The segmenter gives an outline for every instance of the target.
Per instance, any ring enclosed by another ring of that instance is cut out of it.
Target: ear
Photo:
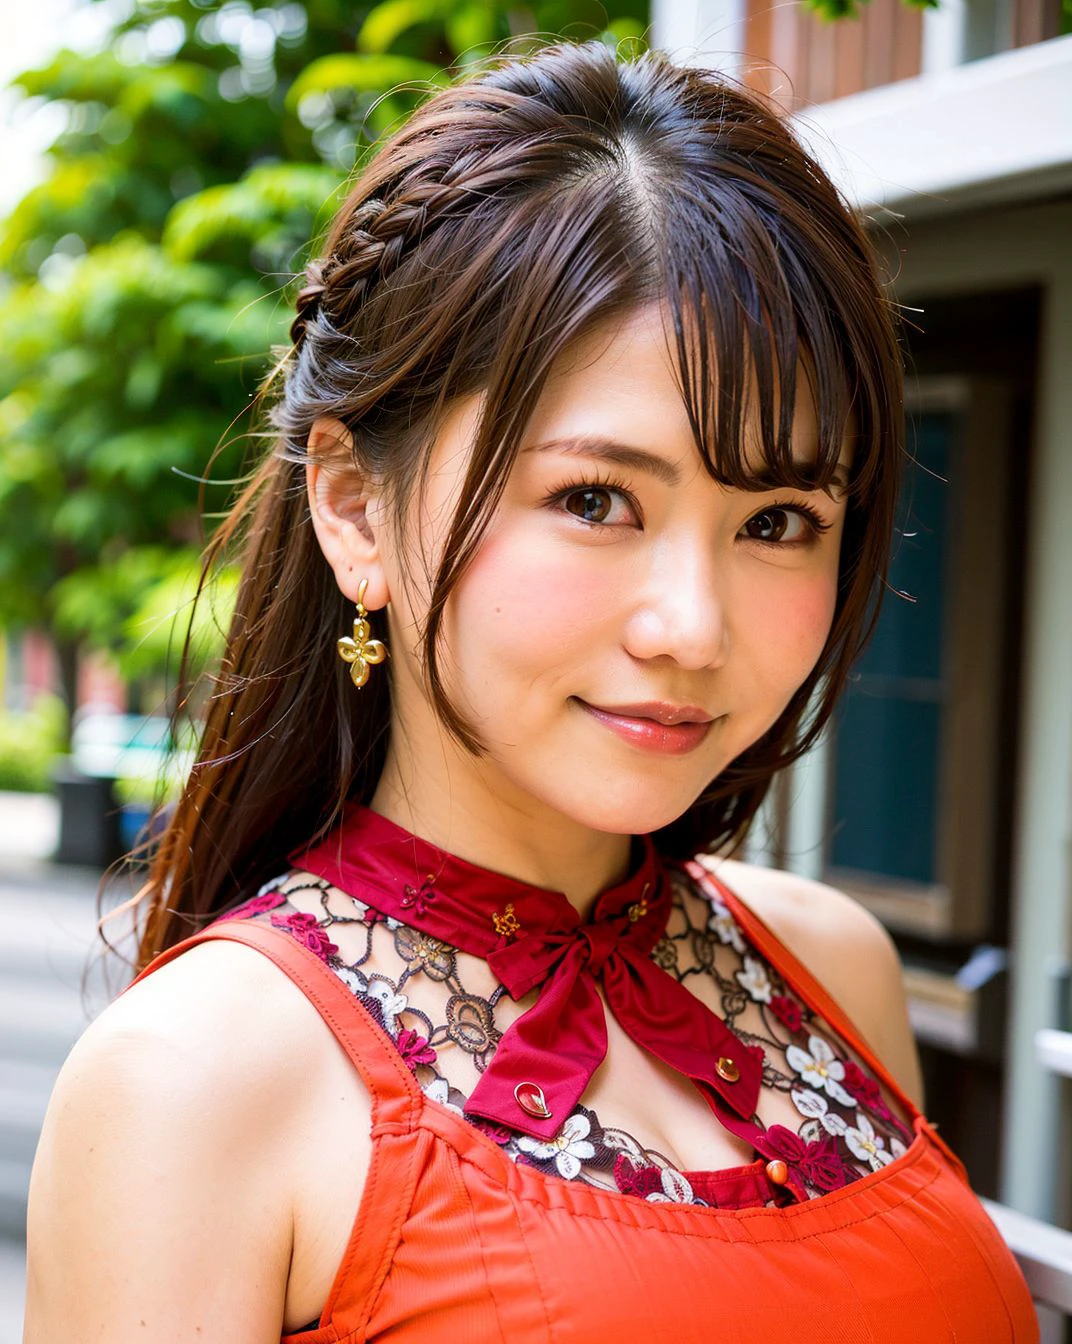
[[[362,579],[369,580],[363,603],[371,611],[386,606],[390,598],[382,563],[382,512],[380,492],[355,463],[351,433],[339,420],[322,418],[315,421],[308,438],[310,460],[306,472],[311,519],[320,547],[334,574],[340,591],[355,604]]]

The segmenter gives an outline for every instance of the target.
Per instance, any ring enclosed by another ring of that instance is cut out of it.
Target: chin
[[[592,830],[612,834],[644,834],[658,830],[674,822],[692,806],[702,789],[689,796],[670,795],[665,791],[656,792],[648,788],[639,787],[623,791],[620,786],[612,792],[594,787],[583,796],[557,800],[558,809],[576,823]]]

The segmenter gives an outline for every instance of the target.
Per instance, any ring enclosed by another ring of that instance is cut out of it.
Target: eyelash
[[[753,517],[761,517],[764,513],[781,511],[799,514],[804,518],[812,534],[810,538],[787,542],[766,542],[753,538],[758,544],[786,548],[806,545],[831,528],[831,523],[824,520],[813,506],[806,501],[797,499],[777,501],[758,511]],[[544,497],[544,504],[560,503],[571,494],[588,489],[600,489],[617,492],[627,500],[635,511],[639,512],[637,501],[624,482],[615,476],[598,474],[561,483]],[[584,526],[597,528],[606,527],[603,523],[590,522],[571,515]]]

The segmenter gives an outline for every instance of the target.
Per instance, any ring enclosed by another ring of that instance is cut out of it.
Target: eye
[[[613,487],[592,484],[571,489],[559,495],[560,501],[565,510],[582,521],[591,524],[609,524],[635,522],[629,501],[621,490]]]
[[[748,539],[767,544],[795,545],[806,544],[828,529],[830,524],[823,521],[813,509],[806,505],[770,507],[755,515],[744,525],[742,532]]]

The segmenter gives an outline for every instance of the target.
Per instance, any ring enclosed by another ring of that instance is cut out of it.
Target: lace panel
[[[703,999],[746,1044],[762,1047],[765,1059],[759,1105],[752,1122],[789,1169],[808,1198],[819,1197],[888,1164],[904,1152],[912,1137],[909,1119],[898,1113],[894,1100],[832,1029],[806,1005],[747,937],[697,863],[668,869],[673,886],[673,909],[666,933],[652,951],[653,961]],[[219,918],[259,918],[292,935],[324,960],[389,1036],[428,1097],[459,1114],[501,1038],[504,989],[484,962],[378,912],[318,877],[289,871],[266,883],[254,898]],[[493,1139],[512,1160],[561,1178],[583,1182],[647,1199],[740,1208],[791,1202],[791,1192],[775,1189],[762,1175],[764,1163],[714,1172],[685,1171],[627,1130],[604,1123],[592,1108],[579,1104],[551,1141],[544,1142],[474,1117],[465,1119]]]

